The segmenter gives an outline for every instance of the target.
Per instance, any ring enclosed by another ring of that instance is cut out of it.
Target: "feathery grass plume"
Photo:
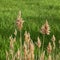
[[[21,58],[20,54],[20,50],[19,47],[17,52],[16,55],[17,60],[22,60],[19,58]]]
[[[32,41],[30,41],[29,46],[29,51],[32,53],[34,53],[34,45]]]
[[[12,37],[12,35],[8,38],[10,38],[10,45],[9,54],[11,54],[11,59],[13,59],[14,55],[14,44],[16,41],[16,39]]]
[[[31,60],[31,53],[28,53],[27,58],[27,60]]]
[[[34,53],[31,53],[31,60],[34,60]]]
[[[38,39],[37,44],[38,48],[42,47],[41,46],[41,42],[39,37],[37,37],[37,41]]]
[[[17,33],[17,30],[15,29],[14,34],[16,37]]]
[[[16,38],[13,38],[11,34],[10,39],[10,48],[13,49],[14,47],[14,43],[16,42]]]
[[[14,40],[11,34],[10,39],[10,53],[13,59],[14,51]]]
[[[9,54],[6,50],[6,60],[11,60],[9,58]]]
[[[38,48],[36,49],[38,50],[36,56],[36,60],[38,58],[39,60],[40,56],[40,52],[41,42],[39,37],[37,37],[37,43],[36,44]]]
[[[47,20],[46,21],[44,25],[42,25],[40,32],[43,34],[45,34],[49,35],[50,33],[50,27]]]
[[[40,60],[44,60],[45,56],[45,51],[44,51],[41,53]]]
[[[30,51],[27,56],[27,60],[34,60],[34,53],[30,53]]]
[[[51,42],[55,42],[56,39],[54,35],[53,35],[51,40],[53,41]]]
[[[21,60],[20,55],[20,51],[18,47],[18,50],[14,55],[12,59],[13,60]]]
[[[25,37],[25,42],[29,44],[31,38],[30,37],[30,32],[29,34],[26,30],[24,35]]]
[[[24,50],[23,48],[24,52],[24,60],[27,60],[28,51],[27,46],[24,42]]]
[[[53,50],[55,50],[56,46],[54,41],[53,44]]]
[[[55,45],[55,41],[56,39],[54,35],[53,34],[51,41],[52,39],[53,45],[53,50],[54,50],[56,46]]]
[[[16,23],[19,30],[21,30],[23,26],[24,21],[23,20],[21,17],[21,11],[19,11],[19,15],[18,15]]]
[[[34,45],[32,39],[29,44],[29,53],[31,53],[31,60],[34,60]]]
[[[50,54],[49,53],[48,60],[52,60],[52,58]]]
[[[47,50],[48,54],[51,54],[52,50],[52,47],[50,41],[47,47]]]

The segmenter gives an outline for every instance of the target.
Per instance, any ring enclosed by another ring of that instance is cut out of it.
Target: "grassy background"
[[[16,27],[16,25],[15,24],[19,9],[20,11],[21,9],[22,15],[23,20],[24,18],[25,23],[24,24],[23,33],[22,33],[23,35],[25,30],[26,30],[30,32],[31,34],[31,38],[34,40],[32,41],[36,41],[37,37],[37,36],[41,36],[40,37],[42,40],[42,36],[39,32],[40,27],[41,29],[42,23],[43,25],[46,19],[47,19],[50,25],[51,29],[51,34],[50,35],[46,37],[46,41],[44,42],[50,41],[51,38],[53,34],[56,36],[57,42],[60,38],[60,0],[0,0],[0,60],[5,60],[5,53],[4,53],[7,48],[8,50],[9,40],[10,39],[8,39],[11,34],[13,34],[14,30]],[[45,44],[47,44],[46,42]]]

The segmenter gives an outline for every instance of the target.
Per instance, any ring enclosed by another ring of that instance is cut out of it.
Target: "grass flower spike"
[[[50,54],[48,57],[48,60],[52,60],[52,58]]]
[[[42,25],[40,33],[41,32],[42,34],[46,34],[49,35],[50,33],[50,27],[47,20],[46,21],[44,25]]]
[[[21,11],[19,11],[19,13],[16,23],[19,30],[21,30],[23,26],[24,21],[23,20],[21,17]]]
[[[41,45],[41,42],[39,37],[37,38],[38,42],[37,40],[37,45],[40,49]]]
[[[44,60],[45,56],[45,51],[41,53],[40,60]]]
[[[51,42],[55,42],[56,39],[54,35],[53,35],[51,40],[53,41]]]
[[[49,54],[52,52],[52,47],[50,41],[47,48],[48,55]]]
[[[29,34],[26,30],[24,35],[25,37],[25,42],[28,43],[29,43],[30,39],[31,40],[30,36],[30,32]]]

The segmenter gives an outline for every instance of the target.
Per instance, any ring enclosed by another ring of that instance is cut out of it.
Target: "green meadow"
[[[60,38],[60,0],[0,0],[0,60],[5,60],[6,58],[5,51],[8,50],[9,46],[9,37],[12,33],[13,37],[15,35],[13,34],[15,29],[17,29],[16,22],[18,13],[21,9],[22,15],[22,17],[25,22],[24,21],[24,25],[22,31],[22,37],[25,37],[24,36],[24,32],[26,31],[30,32],[32,40],[33,40],[33,42],[37,41],[37,40],[38,35],[41,39],[42,41],[42,33],[41,35],[40,31],[42,24],[44,24],[46,20],[49,22],[50,28],[50,32],[51,30],[50,35],[47,36],[46,34],[45,38],[46,36],[45,41],[45,47],[46,47],[48,43],[51,39],[52,35],[54,34],[56,38],[56,44],[58,49],[58,41]],[[17,38],[17,42],[18,44],[19,36],[19,30],[18,32]],[[23,42],[24,40],[24,38],[23,38]]]

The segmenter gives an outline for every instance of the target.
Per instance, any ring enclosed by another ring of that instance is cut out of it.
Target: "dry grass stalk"
[[[9,54],[6,50],[6,60],[11,60],[9,58]]]
[[[56,50],[56,44],[55,43],[56,39],[54,35],[52,37],[53,49],[53,60],[55,60],[56,54],[55,56]]]

